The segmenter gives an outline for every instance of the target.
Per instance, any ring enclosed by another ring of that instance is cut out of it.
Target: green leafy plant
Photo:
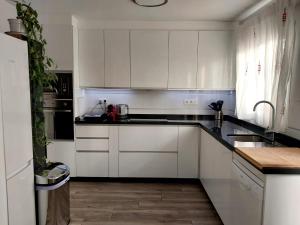
[[[28,44],[29,64],[30,87],[31,95],[32,121],[33,147],[33,151],[35,166],[35,170],[39,170],[44,168],[47,166],[46,159],[46,147],[48,143],[45,132],[45,124],[43,110],[43,92],[44,88],[52,88],[57,79],[56,75],[48,71],[55,66],[52,59],[46,56],[45,47],[47,43],[42,34],[43,29],[38,20],[38,13],[29,4],[16,2],[17,18],[22,20],[26,31],[27,40]]]

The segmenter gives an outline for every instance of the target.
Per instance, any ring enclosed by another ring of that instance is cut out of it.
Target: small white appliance
[[[123,120],[128,118],[129,108],[130,107],[126,104],[118,104],[117,106],[116,104],[117,112],[118,116],[120,120]]]
[[[28,56],[27,43],[12,37],[0,33],[0,126],[0,212],[0,225],[32,225],[36,224],[35,215],[34,175],[33,166],[32,133],[31,117],[30,96]]]

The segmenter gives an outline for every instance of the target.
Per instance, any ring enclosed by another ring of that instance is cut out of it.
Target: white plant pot
[[[25,28],[23,24],[21,19],[8,19],[9,24],[10,28],[10,31],[13,32],[21,33],[25,34]]]

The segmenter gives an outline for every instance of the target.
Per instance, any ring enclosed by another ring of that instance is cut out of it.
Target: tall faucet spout
[[[265,100],[263,100],[258,102],[254,105],[253,110],[254,111],[256,111],[257,106],[262,103],[265,103],[270,105],[272,109],[272,121],[271,128],[269,128],[273,131],[274,130],[275,114],[275,109],[274,105],[270,102]]]

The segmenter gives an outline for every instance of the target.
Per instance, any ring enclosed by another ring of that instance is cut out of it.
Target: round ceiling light
[[[162,6],[168,3],[168,0],[132,0],[136,5],[144,7],[157,7]]]

